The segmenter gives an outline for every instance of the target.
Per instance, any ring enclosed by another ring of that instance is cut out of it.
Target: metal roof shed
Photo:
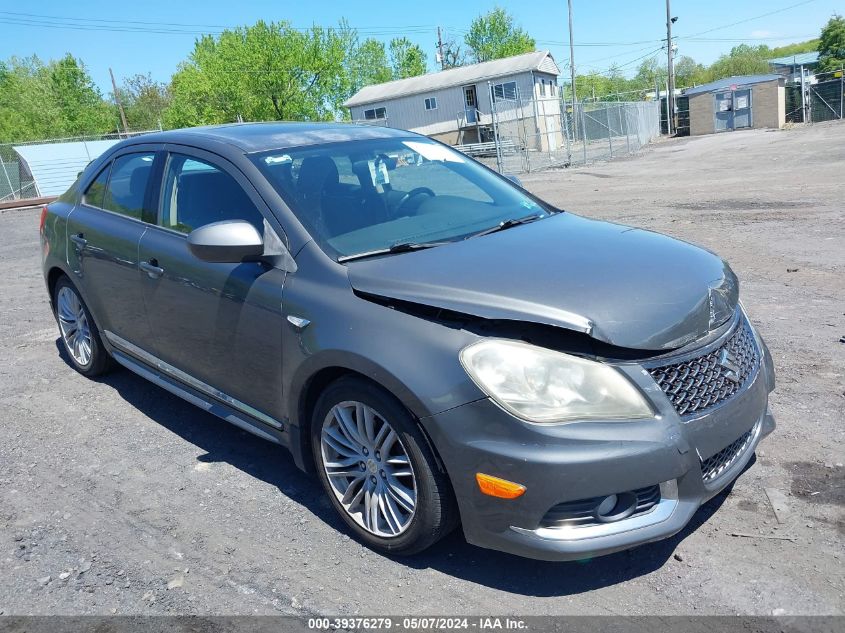
[[[90,161],[98,157],[107,149],[119,141],[117,140],[98,140],[96,141],[82,141],[49,143],[13,146],[15,151],[33,176],[38,196],[48,197],[61,195],[75,182],[78,173],[84,169]]]
[[[783,76],[776,74],[734,76],[725,78],[686,90],[685,94],[689,99],[690,135],[699,135],[745,128],[782,128],[785,122],[785,97]]]

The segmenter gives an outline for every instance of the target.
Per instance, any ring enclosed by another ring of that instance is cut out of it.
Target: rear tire
[[[456,525],[457,511],[448,477],[441,471],[415,419],[393,396],[368,381],[349,376],[330,384],[319,398],[313,412],[311,427],[311,446],[318,476],[333,506],[355,536],[373,549],[387,554],[408,555],[417,553],[429,547],[446,535]]]
[[[53,298],[54,314],[58,323],[63,344],[71,365],[80,373],[90,378],[104,374],[112,368],[112,359],[102,344],[96,324],[81,296],[68,277],[62,275],[55,285]]]

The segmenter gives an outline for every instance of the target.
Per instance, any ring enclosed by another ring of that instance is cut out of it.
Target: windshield
[[[460,240],[505,222],[531,216],[544,217],[551,210],[499,176],[448,147],[425,138],[413,137],[406,139],[384,139],[353,141],[300,149],[277,150],[254,155],[252,159],[321,247],[331,256],[340,259],[389,249],[398,245],[438,243]]]

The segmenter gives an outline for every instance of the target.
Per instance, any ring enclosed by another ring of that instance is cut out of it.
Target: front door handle
[[[151,259],[151,260],[140,263],[140,268],[146,272],[150,278],[155,279],[159,278],[164,274],[164,269],[158,266],[158,261],[155,259]]]
[[[79,250],[81,250],[85,248],[87,244],[87,240],[84,237],[82,233],[78,233],[80,234],[71,235],[69,239],[75,243]]]

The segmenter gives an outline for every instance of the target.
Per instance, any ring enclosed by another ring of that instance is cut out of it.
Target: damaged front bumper
[[[533,425],[515,418],[487,399],[479,400],[422,420],[450,476],[459,505],[464,533],[470,543],[531,558],[550,560],[577,560],[603,555],[672,536],[684,528],[703,503],[728,486],[747,466],[759,441],[776,427],[768,405],[768,395],[775,385],[770,354],[758,338],[760,359],[755,374],[732,397],[696,416],[680,416],[648,371],[637,365],[619,366],[650,400],[658,414],[651,420],[584,422],[556,425]],[[475,473],[483,473],[521,484],[527,489],[521,497],[507,500],[483,495],[476,484]]]

